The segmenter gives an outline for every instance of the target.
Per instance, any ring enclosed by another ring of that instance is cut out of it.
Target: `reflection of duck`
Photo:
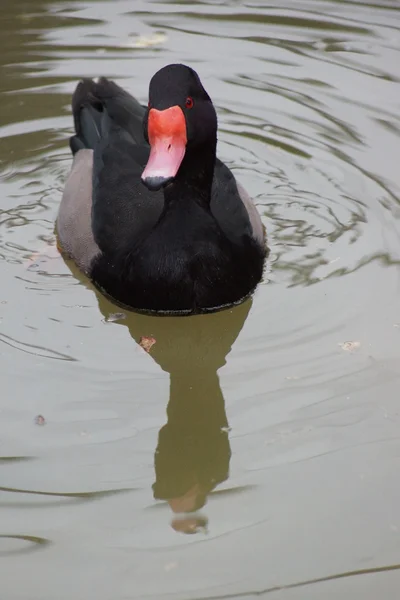
[[[175,514],[195,512],[204,506],[208,494],[219,484],[227,479],[229,472],[230,450],[224,401],[217,373],[210,370],[205,372],[184,374],[171,374],[170,398],[167,410],[168,422],[160,429],[155,459],[156,481],[153,486],[154,498],[166,500]],[[198,521],[190,519],[186,521],[175,521],[175,527],[180,528],[185,527],[188,531]]]
[[[158,318],[134,313],[127,313],[126,318],[117,322],[128,328],[133,339],[139,344],[143,336],[151,336],[156,340],[149,353],[163,370],[170,373],[170,396],[167,410],[168,420],[159,433],[157,449],[155,453],[155,467],[156,479],[153,488],[155,498],[167,500],[174,514],[194,512],[204,506],[208,494],[219,484],[226,480],[229,474],[230,448],[227,430],[228,425],[223,396],[217,372],[225,363],[225,359],[244,324],[251,306],[251,299],[231,309],[205,316],[198,315],[184,319],[173,317]],[[204,523],[202,517],[187,516],[183,518],[176,518],[172,524],[175,529],[191,533]],[[100,310],[107,319],[115,310],[115,306],[100,293],[96,293]]]
[[[264,232],[260,217],[251,199],[236,181],[230,169],[216,158],[217,120],[215,109],[196,72],[184,65],[169,65],[156,73],[150,83],[148,107],[144,107],[115,83],[103,78],[96,82],[86,79],[77,86],[72,102],[75,132],[70,142],[74,163],[66,185],[57,220],[58,237],[62,248],[101,289],[122,304],[145,312],[194,313],[213,311],[240,302],[252,292],[261,279],[266,251]]]

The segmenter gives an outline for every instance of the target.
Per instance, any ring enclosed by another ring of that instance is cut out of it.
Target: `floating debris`
[[[361,345],[362,344],[358,341],[345,341],[347,342],[337,344],[345,351],[352,352],[359,349]]]
[[[126,314],[121,312],[122,313],[110,313],[106,319],[104,320],[107,322],[115,322],[121,320],[126,319]]]
[[[120,43],[120,47],[131,48],[144,48],[153,47],[165,43],[168,37],[163,33],[153,33],[155,34],[145,35],[139,36],[134,39],[129,39]]]
[[[36,425],[42,426],[46,424],[46,421],[43,415],[37,415],[34,420]]]
[[[232,430],[232,428],[228,426],[223,426],[225,427],[221,427],[221,432],[228,433],[230,433]]]
[[[149,336],[143,336],[140,338],[139,345],[148,353],[149,353],[152,347],[156,342],[156,338]]]
[[[208,520],[206,517],[200,516],[191,516],[193,517],[176,518],[171,521],[171,527],[177,532],[191,535],[199,533],[207,534],[209,532],[207,530]]]

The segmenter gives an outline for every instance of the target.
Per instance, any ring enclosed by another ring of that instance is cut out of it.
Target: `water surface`
[[[283,2],[94,0],[88,2],[7,0],[0,22],[1,37],[0,120],[0,389],[0,596],[8,600],[142,600],[277,597],[284,600],[397,598],[400,580],[399,392],[400,364],[399,262],[400,258],[400,9],[397,2],[298,0]],[[64,262],[54,247],[54,221],[71,161],[67,141],[72,129],[69,99],[79,77],[109,75],[145,103],[149,79],[156,70],[169,62],[186,62],[198,71],[217,108],[219,119],[218,153],[254,198],[268,232],[271,252],[266,274],[253,299],[230,311],[204,317],[159,319],[125,313],[98,294],[71,264]],[[138,343],[143,336],[157,340],[148,354]]]

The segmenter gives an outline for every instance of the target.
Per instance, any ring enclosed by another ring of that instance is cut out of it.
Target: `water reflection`
[[[118,323],[128,327],[131,336],[139,344],[142,337],[151,337],[156,340],[149,353],[158,365],[170,375],[170,389],[166,424],[160,429],[154,457],[155,473],[153,492],[155,499],[167,501],[173,514],[171,525],[177,532],[194,533],[205,528],[208,519],[198,512],[206,505],[208,495],[220,484],[228,479],[231,452],[228,434],[228,424],[218,371],[226,363],[226,357],[244,324],[251,307],[252,299],[231,309],[212,314],[189,317],[155,317],[130,313]],[[96,291],[100,311],[107,320],[115,310],[115,306]]]
[[[167,412],[168,420],[159,432],[157,449],[155,455],[155,469],[156,479],[153,489],[155,499],[167,500],[174,514],[190,513],[200,510],[205,505],[208,494],[219,484],[229,477],[229,465],[231,453],[228,435],[228,426],[223,395],[217,373],[212,364],[206,373],[200,368],[198,373],[171,373],[170,396]],[[197,519],[174,519],[173,526],[176,530],[192,533],[205,524],[201,516]]]

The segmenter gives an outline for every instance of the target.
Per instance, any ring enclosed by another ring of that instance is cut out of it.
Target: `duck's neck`
[[[197,147],[193,150],[188,149],[183,160],[177,176],[172,184],[166,187],[164,194],[166,204],[173,204],[180,199],[185,200],[189,197],[200,205],[209,206],[211,198],[211,193],[216,157],[216,137],[215,139]]]

